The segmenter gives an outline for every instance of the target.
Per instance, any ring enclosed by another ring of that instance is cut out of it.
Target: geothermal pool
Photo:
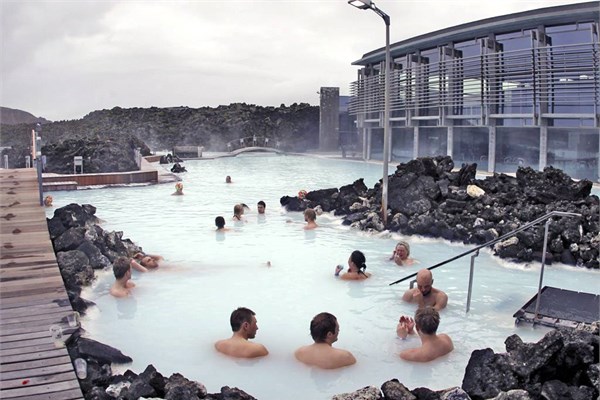
[[[516,265],[494,258],[486,250],[477,258],[471,312],[465,313],[470,258],[466,257],[434,270],[435,286],[447,292],[450,305],[442,311],[439,331],[451,335],[456,351],[434,362],[423,365],[401,361],[397,354],[403,349],[418,346],[419,338],[397,339],[395,329],[399,315],[414,313],[415,306],[400,301],[408,282],[389,287],[388,283],[466,251],[469,246],[410,236],[411,254],[421,262],[412,267],[399,267],[387,260],[399,235],[365,233],[342,226],[339,218],[326,214],[318,217],[319,230],[302,231],[303,219],[301,213],[289,213],[279,207],[279,197],[305,190],[339,187],[362,177],[369,188],[380,178],[381,166],[369,163],[290,156],[268,156],[264,155],[186,162],[187,173],[182,174],[185,196],[172,196],[174,184],[53,193],[55,208],[74,203],[94,205],[105,229],[121,231],[148,252],[166,257],[159,270],[144,274],[134,272],[135,290],[131,298],[116,300],[107,293],[113,281],[112,271],[100,271],[95,285],[81,295],[97,303],[81,321],[89,337],[118,348],[134,359],[133,364],[114,368],[119,371],[129,368],[138,373],[151,363],[166,377],[175,372],[205,384],[209,392],[218,392],[221,386],[237,386],[260,400],[291,399],[327,399],[337,393],[353,391],[367,385],[377,386],[394,377],[411,389],[422,386],[438,389],[460,385],[471,351],[487,347],[504,352],[504,339],[515,332],[526,341],[538,341],[548,329],[514,324],[513,313],[537,292],[540,264]],[[312,342],[308,326],[312,317],[323,310],[336,314],[340,327],[339,341],[334,345],[351,351],[358,360],[356,365],[334,371],[324,371],[304,366],[293,358],[294,349]],[[216,340],[230,336],[229,314],[240,305],[256,311],[259,329],[255,340],[269,348],[270,356],[255,360],[235,360],[217,353],[212,346]],[[547,266],[543,284],[598,294],[599,273],[560,265]],[[362,282],[342,282],[333,277],[334,266],[345,263],[355,248],[364,251],[372,278]],[[250,205],[246,223],[235,225],[231,219],[234,204],[242,202]],[[231,231],[221,235],[214,232],[214,217],[223,214]],[[258,218],[255,205],[260,199],[267,203],[266,218]],[[225,175],[231,175],[233,184],[224,184]]]

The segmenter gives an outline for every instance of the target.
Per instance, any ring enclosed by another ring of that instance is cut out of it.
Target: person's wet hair
[[[239,331],[241,327],[244,322],[252,323],[252,317],[256,314],[251,310],[244,307],[240,307],[233,311],[230,317],[230,322],[233,333]]]
[[[404,241],[399,241],[396,246],[396,249],[399,246],[403,246],[406,250],[407,254],[407,258],[410,254],[410,246],[408,242]]]
[[[266,209],[266,204],[265,202],[261,200],[262,201],[260,201],[256,204],[259,206],[265,207]]]
[[[316,212],[311,208],[307,208],[304,213],[304,214],[308,219],[313,221],[316,220]]]
[[[220,216],[217,216],[215,219],[215,225],[216,225],[218,229],[220,229],[224,228],[225,224],[225,220],[224,217]]]
[[[438,312],[432,307],[425,307],[417,310],[415,314],[415,324],[418,330],[426,334],[431,335],[436,333],[440,322],[440,317]]]
[[[139,262],[142,266],[149,268],[154,268],[158,267],[158,263],[153,257],[146,255],[144,255]]]
[[[337,320],[335,316],[331,314],[326,312],[322,312],[314,317],[311,322],[310,326],[310,330],[311,336],[316,343],[322,343],[326,340],[328,331],[329,332],[335,333]]]
[[[236,204],[233,209],[234,215],[239,215],[243,214],[243,205],[241,204]]]
[[[113,273],[116,279],[120,279],[124,277],[126,273],[130,270],[131,267],[129,258],[125,257],[119,257],[114,261],[113,266]]]
[[[367,268],[366,263],[366,259],[364,255],[361,251],[357,250],[356,250],[351,253],[350,259],[356,266],[360,272]]]

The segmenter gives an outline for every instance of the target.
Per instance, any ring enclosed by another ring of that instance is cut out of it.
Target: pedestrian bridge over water
[[[236,156],[240,154],[254,152],[285,153],[279,149],[280,145],[280,142],[264,136],[258,136],[254,135],[232,140],[227,143],[227,150],[230,156]]]

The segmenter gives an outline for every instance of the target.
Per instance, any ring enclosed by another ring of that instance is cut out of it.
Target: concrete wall
[[[320,114],[319,137],[319,151],[334,151],[338,150],[339,144],[339,87],[320,87]]]

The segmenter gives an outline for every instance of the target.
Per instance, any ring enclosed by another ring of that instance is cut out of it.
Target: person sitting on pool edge
[[[127,297],[135,286],[135,283],[131,281],[131,269],[130,260],[126,257],[119,257],[114,261],[113,266],[113,273],[115,277],[116,281],[112,286],[110,290],[110,294],[115,297],[120,298]]]
[[[439,325],[440,319],[439,313],[432,307],[425,307],[417,310],[415,317],[415,326],[421,340],[421,347],[405,350],[400,353],[401,358],[408,361],[424,362],[428,362],[445,355],[451,352],[454,348],[452,340],[447,334],[436,334]]]
[[[448,296],[442,291],[433,287],[433,279],[431,271],[427,269],[421,269],[417,274],[416,281],[418,287],[407,290],[402,297],[404,301],[418,304],[418,308],[422,308],[428,306],[433,307],[437,312],[446,307],[448,300]]]
[[[367,268],[366,263],[366,259],[363,253],[358,250],[354,250],[351,254],[348,260],[348,264],[349,268],[346,272],[340,275],[340,273],[343,268],[340,264],[337,268],[336,266],[336,271],[335,275],[344,280],[363,280],[368,278],[372,275],[363,271]]]
[[[335,316],[326,312],[322,312],[313,318],[310,325],[310,333],[315,343],[298,348],[294,354],[297,360],[307,365],[325,369],[334,369],[356,364],[356,359],[349,351],[340,349],[333,348],[332,344],[338,340],[339,330],[339,325]]]
[[[405,241],[400,241],[396,245],[390,260],[393,260],[397,265],[402,266],[413,265],[416,261],[408,256],[410,256],[410,245]]]
[[[268,350],[261,344],[249,342],[248,339],[254,339],[258,328],[255,313],[249,309],[244,307],[240,307],[233,311],[230,317],[230,322],[233,333],[231,338],[220,340],[215,343],[216,350],[229,356],[240,358],[254,358],[268,355]]]
[[[311,208],[307,208],[304,212],[304,218],[307,223],[303,228],[305,230],[311,230],[317,228],[318,226],[315,221],[316,221],[316,212]]]

